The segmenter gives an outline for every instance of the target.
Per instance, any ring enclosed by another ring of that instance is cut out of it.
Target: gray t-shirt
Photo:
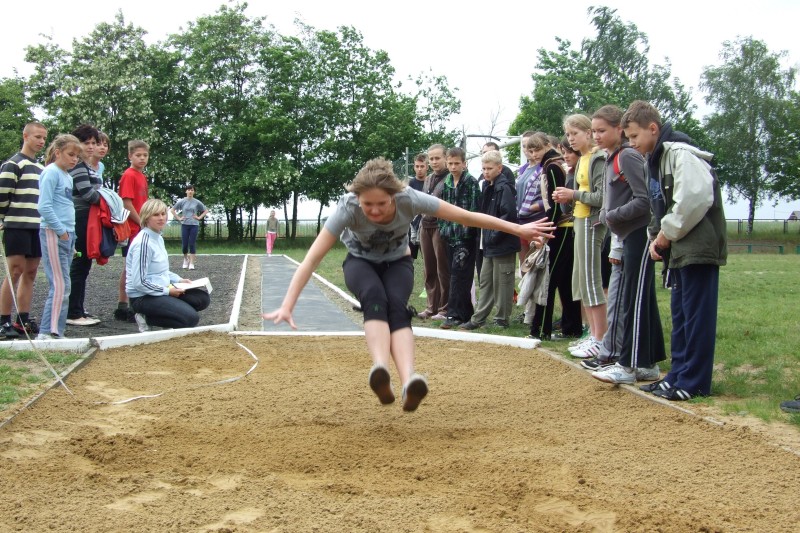
[[[193,218],[194,215],[198,215],[206,211],[204,204],[195,198],[188,198],[188,197],[180,200],[176,203],[173,209],[182,216],[185,217],[181,222],[182,225],[199,225],[199,221]]]
[[[359,205],[357,196],[353,193],[346,194],[339,200],[336,211],[326,221],[325,228],[334,235],[339,235],[351,255],[377,263],[397,260],[408,254],[408,232],[411,221],[419,214],[432,215],[438,210],[441,200],[407,187],[394,196],[396,211],[394,219],[387,224],[376,224],[368,219]]]

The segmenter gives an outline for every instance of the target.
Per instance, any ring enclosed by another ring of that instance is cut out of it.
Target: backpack
[[[629,146],[623,146],[616,154],[613,159],[613,170],[615,175],[619,176],[620,180],[624,182],[627,182],[623,172],[619,163],[619,158],[622,152],[626,149],[634,149]]]

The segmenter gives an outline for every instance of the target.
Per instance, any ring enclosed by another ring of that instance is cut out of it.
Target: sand
[[[405,531],[477,532],[490,531],[640,531],[644,532],[799,531],[800,456],[745,426],[713,424],[592,379],[589,374],[534,350],[426,339],[418,341],[418,368],[429,377],[431,393],[416,413],[404,413],[398,403],[382,407],[367,386],[369,360],[361,337],[244,337],[237,339],[260,359],[257,369],[245,379],[223,384],[207,384],[244,375],[254,359],[229,336],[204,334],[157,344],[104,351],[68,379],[75,398],[56,388],[0,431],[0,531],[214,531],[218,532]],[[107,402],[158,393],[162,396],[116,405]]]

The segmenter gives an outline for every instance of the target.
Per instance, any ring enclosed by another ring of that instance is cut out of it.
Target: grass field
[[[54,379],[52,374],[36,353],[32,351],[11,351],[0,348],[0,413],[8,406],[24,398],[32,395]],[[79,358],[79,354],[46,353],[47,360],[54,367],[56,371],[61,372],[66,369]]]

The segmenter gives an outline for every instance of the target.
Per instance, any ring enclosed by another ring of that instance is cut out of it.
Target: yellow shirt
[[[589,178],[591,152],[586,154],[581,156],[578,167],[578,171],[576,175],[576,181],[579,187],[579,191],[590,192],[590,176]],[[588,218],[591,213],[591,206],[585,204],[579,201],[575,201],[574,218]]]

